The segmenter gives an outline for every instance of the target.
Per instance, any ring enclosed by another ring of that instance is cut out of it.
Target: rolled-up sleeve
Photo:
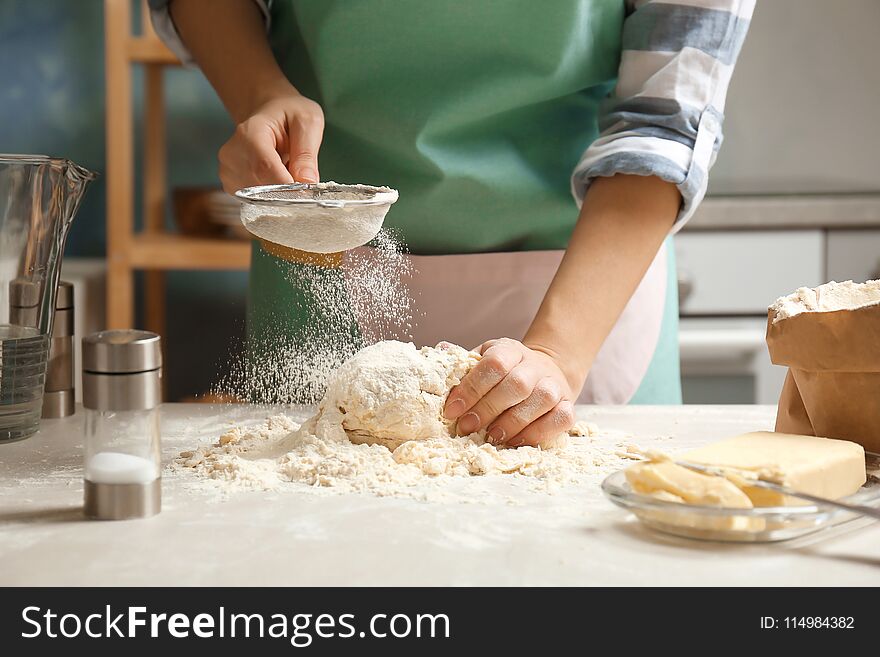
[[[173,0],[148,0],[150,11],[151,22],[157,35],[163,42],[185,66],[192,66],[196,65],[189,51],[183,42],[174,24],[170,11],[170,6]],[[270,24],[270,5],[272,0],[251,0],[259,7],[268,31]]]
[[[709,172],[721,143],[724,103],[734,66],[747,32],[754,7],[754,0],[638,0],[628,2],[628,14],[623,27],[621,60],[617,85],[600,120],[600,135],[584,154],[572,176],[572,191],[580,205],[592,179],[619,173],[659,177],[678,186],[683,202],[672,232],[679,230],[690,217],[705,195]]]

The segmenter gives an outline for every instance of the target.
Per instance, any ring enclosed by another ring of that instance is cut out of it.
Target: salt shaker
[[[42,411],[42,418],[62,418],[75,414],[74,358],[74,289],[72,284],[62,280],[58,285],[56,297],[56,307],[50,346]]]
[[[139,330],[128,329],[102,331],[82,338],[83,375],[82,379],[85,414],[85,436],[84,505],[86,515],[92,518],[113,520],[146,517],[159,513],[161,506],[160,418],[162,357],[160,337],[154,333]]]

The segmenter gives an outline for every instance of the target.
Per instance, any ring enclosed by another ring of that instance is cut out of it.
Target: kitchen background
[[[880,98],[880,47],[875,36],[880,23],[880,4],[874,0],[767,0],[759,3],[728,95],[724,145],[712,174],[710,196],[700,213],[677,239],[682,315],[681,342],[685,400],[692,403],[774,403],[783,374],[768,363],[763,343],[766,305],[801,285],[814,285],[832,279],[880,277],[880,169],[874,159],[880,148],[880,130],[876,116]],[[104,3],[100,0],[0,0],[0,61],[13,63],[0,70],[0,151],[62,155],[105,173]],[[188,271],[168,273],[166,343],[169,400],[188,398],[208,390],[240,347],[243,333],[246,280],[244,272]],[[198,73],[169,66],[164,77],[170,188],[216,185],[216,152],[233,128],[209,86]],[[91,321],[100,324],[105,249],[106,177],[90,188],[68,241],[64,276],[79,281]],[[136,150],[142,151],[143,73],[135,66],[134,91]],[[141,208],[141,187],[136,184],[135,208]],[[169,202],[166,225],[173,231],[174,223]]]

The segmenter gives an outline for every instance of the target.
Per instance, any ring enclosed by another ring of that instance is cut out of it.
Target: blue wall
[[[105,173],[103,7],[102,0],[0,0],[0,153],[37,153],[67,157],[100,173]],[[176,398],[204,390],[215,376],[219,361],[228,357],[229,346],[241,332],[246,275],[242,273],[175,273],[169,277],[169,316],[168,341],[171,397]],[[166,76],[169,141],[169,177],[171,187],[195,185],[219,185],[216,174],[216,151],[231,133],[232,125],[209,85],[198,72],[170,68]],[[91,187],[71,231],[66,254],[70,256],[103,256],[105,251],[105,177],[101,178]],[[140,107],[141,77],[135,79],[136,107]],[[139,109],[136,118],[137,134],[141,126]]]

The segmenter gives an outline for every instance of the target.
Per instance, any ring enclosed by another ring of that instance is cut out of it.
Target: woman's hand
[[[444,410],[447,419],[457,419],[457,431],[459,435],[465,435],[487,428],[487,441],[497,446],[519,447],[525,445],[538,446],[572,427],[574,420],[573,404],[576,393],[554,356],[509,338],[487,341],[476,350],[483,356],[480,361],[449,394]]]
[[[225,191],[232,193],[247,186],[319,181],[317,158],[324,131],[323,111],[317,103],[301,95],[287,79],[270,49],[262,14],[256,3],[251,0],[230,0],[212,5],[208,12],[203,0],[174,0],[170,5],[170,11],[175,25],[189,51],[218,94],[237,125],[234,135],[219,151],[220,177]]]
[[[231,194],[242,188],[257,185],[320,181],[317,159],[323,135],[324,119],[321,107],[315,102],[299,94],[292,88],[258,106],[254,112],[237,126],[234,134],[219,151],[219,174],[225,191]]]

